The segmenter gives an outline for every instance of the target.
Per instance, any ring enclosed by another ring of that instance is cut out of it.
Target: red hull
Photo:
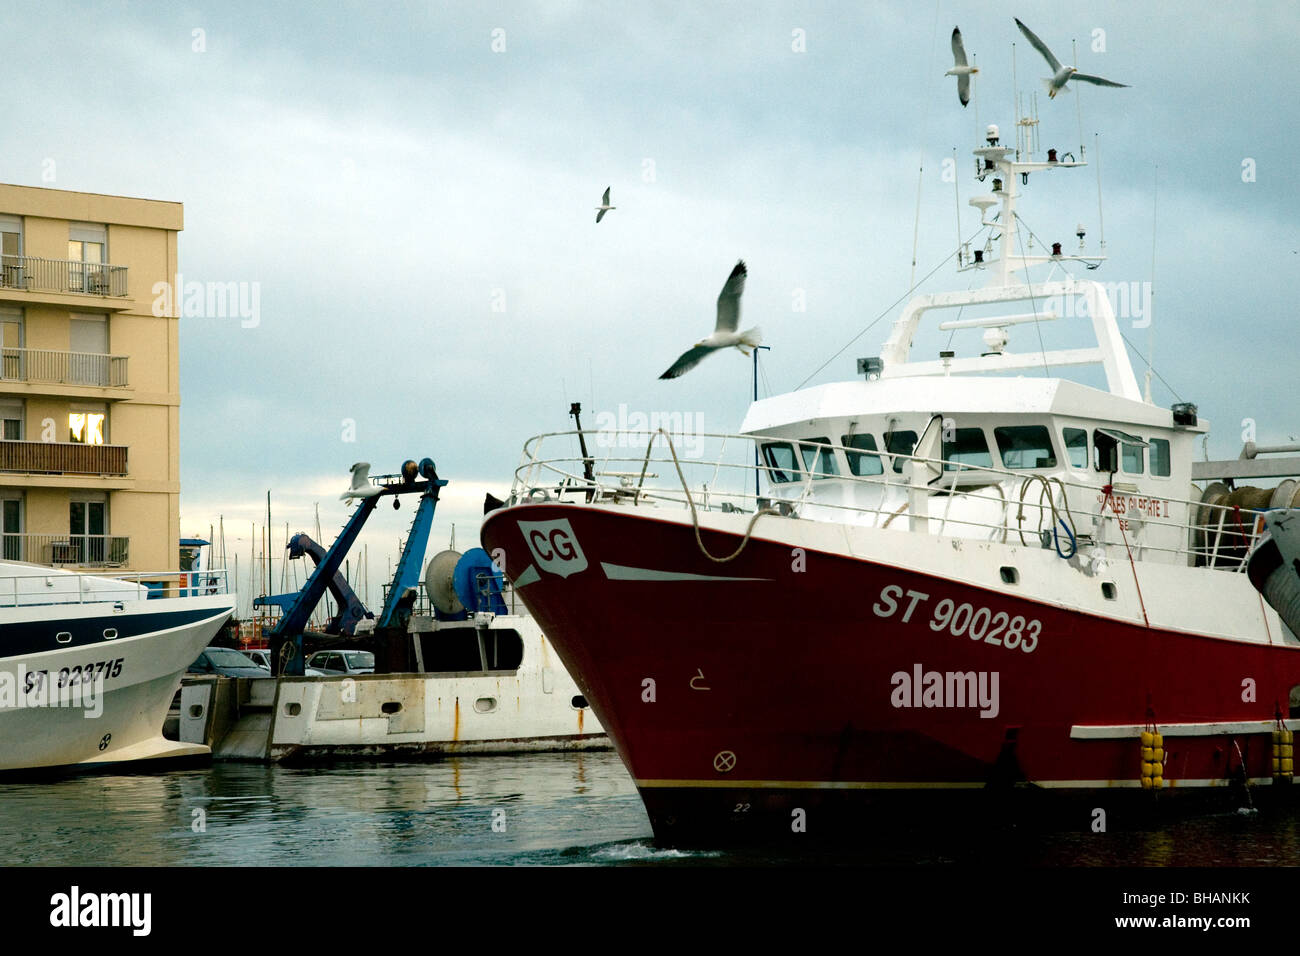
[[[1084,739],[1070,733],[1079,726],[1242,722],[1250,726],[1166,738],[1162,800],[1195,792],[1228,795],[1233,779],[1272,780],[1272,739],[1264,724],[1289,713],[1289,690],[1300,682],[1300,649],[1157,630],[839,554],[807,553],[801,571],[788,543],[753,538],[736,560],[720,565],[701,555],[691,526],[629,509],[543,504],[497,510],[483,523],[483,546],[504,551],[508,577],[529,575],[517,592],[539,621],[610,735],[639,787],[658,835],[696,829],[714,833],[723,822],[761,809],[775,811],[781,828],[798,830],[795,810],[823,807],[842,809],[891,796],[957,796],[1004,784],[1090,797],[1094,806],[1149,805],[1158,795],[1139,788],[1141,745],[1135,737]],[[931,673],[983,675],[987,703],[962,702],[962,681],[935,686]],[[740,537],[706,530],[702,540],[713,554],[731,554]],[[1254,700],[1242,700],[1245,678],[1255,680]],[[947,598],[958,611],[939,629]],[[970,640],[968,626],[984,634]]]

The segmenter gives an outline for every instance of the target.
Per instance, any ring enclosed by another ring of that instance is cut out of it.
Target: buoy
[[[1140,736],[1141,760],[1141,786],[1145,789],[1161,790],[1163,784],[1163,765],[1164,761],[1163,736],[1153,729],[1143,731]]]
[[[1272,774],[1276,783],[1288,783],[1292,781],[1294,774],[1293,747],[1294,741],[1294,732],[1284,727],[1280,727],[1272,733],[1273,750],[1272,757]]]

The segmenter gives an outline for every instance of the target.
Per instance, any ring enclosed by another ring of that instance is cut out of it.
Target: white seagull
[[[965,107],[970,101],[970,76],[978,72],[978,68],[969,66],[960,31],[956,26],[951,35],[951,44],[955,62],[954,67],[943,75],[957,77],[957,88],[960,102]]]
[[[746,356],[750,354],[749,350],[761,344],[761,331],[757,326],[742,332],[737,332],[740,316],[740,304],[747,272],[743,259],[737,263],[730,274],[717,300],[717,318],[714,332],[681,355],[670,368],[661,375],[659,379],[672,379],[680,376],[697,365],[713,351],[734,346]]]
[[[603,195],[601,206],[595,207],[598,211],[595,222],[599,223],[607,211],[618,208],[610,205],[610,195],[611,187],[607,187]]]
[[[1127,84],[1118,83],[1101,77],[1077,72],[1075,67],[1062,65],[1043,42],[1024,24],[1017,17],[1015,21],[1020,30],[1034,47],[1046,60],[1049,66],[1054,72],[1054,76],[1043,80],[1048,89],[1049,99],[1055,97],[1059,91],[1067,90],[1066,83],[1072,80],[1087,82],[1095,85],[1127,88]]]
[[[349,489],[339,496],[341,500],[348,501],[354,498],[367,498],[379,495],[382,489],[369,483],[370,462],[357,462],[350,469],[352,477],[351,485]]]

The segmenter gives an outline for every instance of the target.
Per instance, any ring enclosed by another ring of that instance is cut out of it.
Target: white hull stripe
[[[771,578],[740,577],[705,575],[684,572],[664,571],[623,566],[602,562],[601,567],[608,579],[613,580],[670,582],[679,581],[769,581]]]
[[[1194,737],[1233,734],[1253,734],[1266,733],[1279,728],[1276,720],[1258,720],[1254,721],[1237,721],[1157,724],[1155,729],[1165,737]],[[1148,727],[1141,725],[1126,724],[1122,725],[1073,725],[1070,734],[1071,739],[1097,740],[1139,737]],[[1288,729],[1295,730],[1300,729],[1300,719],[1285,719],[1280,723]]]

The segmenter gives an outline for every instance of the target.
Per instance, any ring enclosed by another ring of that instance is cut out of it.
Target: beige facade
[[[154,316],[155,283],[172,281],[178,272],[177,237],[184,224],[182,206],[176,203],[0,184],[0,473],[0,558],[67,567],[159,571],[177,568],[179,536],[179,432],[178,321],[173,313]]]

